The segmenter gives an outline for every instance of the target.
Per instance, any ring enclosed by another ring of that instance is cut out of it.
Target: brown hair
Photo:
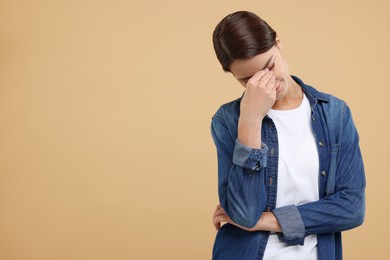
[[[228,15],[219,22],[213,33],[213,42],[215,53],[225,72],[230,72],[230,64],[236,59],[247,59],[267,51],[272,48],[276,41],[276,32],[261,18],[255,14],[247,11],[239,11]]]

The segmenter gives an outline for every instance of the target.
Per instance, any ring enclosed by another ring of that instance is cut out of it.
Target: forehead
[[[262,70],[265,66],[267,62],[273,55],[274,58],[276,54],[275,50],[275,46],[271,48],[271,49],[264,53],[262,53],[248,59],[242,60],[235,60],[231,63],[230,68],[230,70],[235,77],[238,78],[243,78],[248,77],[253,75],[260,70]]]

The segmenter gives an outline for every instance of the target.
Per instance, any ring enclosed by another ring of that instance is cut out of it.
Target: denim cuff
[[[235,145],[233,155],[233,163],[241,167],[253,170],[258,171],[262,168],[266,167],[267,159],[268,146],[266,144],[262,143],[261,145],[261,149],[252,148],[244,145],[236,138],[235,143]]]
[[[277,219],[281,227],[283,234],[279,234],[279,240],[288,244],[293,245],[298,245],[296,244],[302,245],[304,244],[305,230],[304,224],[301,216],[296,206],[294,205],[285,206],[272,210],[272,211]]]

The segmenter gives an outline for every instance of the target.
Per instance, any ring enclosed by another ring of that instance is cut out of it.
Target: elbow
[[[355,212],[355,216],[354,220],[355,224],[355,227],[357,227],[363,224],[365,219],[365,208],[366,210],[365,198],[364,193],[359,201],[359,206]]]
[[[364,214],[360,214],[362,213],[358,214],[354,214],[353,217],[352,215],[349,221],[349,227],[346,229],[352,229],[358,227],[362,225],[364,221],[364,216],[365,218]]]
[[[354,218],[354,227],[356,227],[360,226],[364,223],[365,215],[365,205],[363,204],[360,208],[360,209],[356,211]]]
[[[343,203],[344,213],[345,214],[341,214],[341,215],[344,220],[345,225],[343,230],[347,230],[355,228],[362,225],[364,223],[365,217],[365,197],[364,192],[360,191],[359,192],[355,194],[350,194],[354,196],[346,196],[345,199],[345,203]]]
[[[357,221],[357,226],[359,226],[363,224],[364,222],[365,216],[364,212],[363,214],[361,214]]]
[[[365,205],[363,202],[356,210],[351,213],[349,220],[349,229],[355,228],[362,225],[364,223],[365,217]]]
[[[262,212],[260,209],[247,209],[245,210],[232,210],[230,216],[233,222],[234,222],[239,225],[249,229],[255,227],[261,216]]]
[[[254,218],[236,218],[236,220],[231,219],[239,225],[249,229],[251,229],[255,227],[258,221]]]

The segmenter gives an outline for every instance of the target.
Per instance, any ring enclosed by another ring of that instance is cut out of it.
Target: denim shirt
[[[283,231],[277,235],[281,241],[290,245],[303,245],[307,235],[317,234],[319,260],[342,259],[342,249],[341,232],[358,226],[363,223],[365,214],[365,189],[366,183],[363,163],[359,143],[359,137],[352,118],[350,109],[345,102],[331,95],[320,92],[305,83],[295,75],[291,77],[299,84],[309,100],[311,107],[312,126],[318,148],[320,170],[318,174],[319,200],[298,206],[292,205],[275,208],[276,203],[278,172],[278,145],[277,130],[271,118],[265,116],[262,122],[261,135],[262,145],[261,149],[252,148],[244,145],[237,140],[241,97],[223,105],[219,108],[212,118],[211,127],[211,134],[217,150],[218,166],[218,192],[220,204],[231,219],[238,224],[247,228],[255,226],[264,211],[273,211]],[[259,231],[249,232],[227,223],[221,227],[216,236],[213,249],[213,259],[255,260],[262,259],[269,235],[269,231]]]

